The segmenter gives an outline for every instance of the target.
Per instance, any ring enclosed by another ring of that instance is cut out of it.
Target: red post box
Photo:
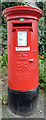
[[[39,8],[27,6],[16,6],[7,8],[3,11],[3,15],[7,20],[8,42],[8,104],[10,109],[15,113],[24,115],[29,114],[34,110],[36,106],[36,102],[38,97],[39,84],[38,79],[38,21],[41,16],[42,16],[42,12]]]

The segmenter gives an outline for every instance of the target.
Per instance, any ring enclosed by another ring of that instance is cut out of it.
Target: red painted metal
[[[8,85],[11,89],[16,90],[23,91],[32,90],[36,88],[37,88],[38,84],[39,86],[38,77],[38,20],[42,15],[42,11],[39,9],[34,7],[24,6],[13,6],[15,7],[6,8],[3,12],[4,17],[7,18],[7,28],[8,34],[7,32],[8,36]],[[21,50],[23,51],[16,51],[16,47],[18,47],[18,31],[27,31],[27,46],[31,48],[30,49],[28,52],[27,50],[25,51]],[[18,26],[13,27],[13,23],[32,23],[32,26]],[[20,21],[20,18],[24,18],[24,21]]]

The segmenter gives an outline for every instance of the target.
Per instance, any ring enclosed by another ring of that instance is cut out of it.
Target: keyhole
[[[36,51],[37,50],[34,50],[34,54]]]

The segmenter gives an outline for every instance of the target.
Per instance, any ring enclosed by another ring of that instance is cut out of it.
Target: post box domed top
[[[42,10],[36,7],[26,6],[12,6],[14,7],[10,7],[3,10],[3,12],[2,12],[4,17],[8,19],[7,20],[20,17],[21,15],[21,17],[30,18],[33,16],[35,19],[35,16],[38,20],[41,16],[42,17],[43,12],[42,11]]]

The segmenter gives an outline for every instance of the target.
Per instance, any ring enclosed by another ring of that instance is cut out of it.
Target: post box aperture
[[[39,87],[38,74],[38,21],[39,19],[42,15],[42,11],[38,8],[26,6],[13,6],[15,7],[6,8],[3,12],[4,17],[7,19],[7,24],[8,40],[8,105],[9,107],[14,113],[23,115],[27,115],[31,114],[32,111],[36,108],[38,103],[37,102],[39,94],[38,95],[39,91]]]

